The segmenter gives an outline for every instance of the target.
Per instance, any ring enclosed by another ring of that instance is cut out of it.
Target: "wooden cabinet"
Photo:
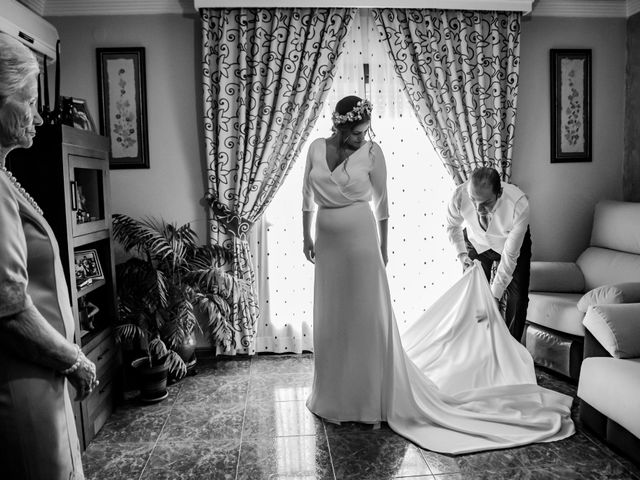
[[[57,238],[75,319],[75,339],[87,357],[95,363],[100,384],[87,399],[80,403],[73,402],[80,442],[85,448],[100,429],[114,408],[120,377],[120,359],[114,339],[114,328],[117,312],[116,303],[115,272],[111,218],[108,152],[109,146],[108,139],[97,134],[65,126],[41,126],[38,131],[32,148],[15,150],[8,157],[8,167],[41,207]],[[70,387],[71,398],[75,398],[75,391]]]

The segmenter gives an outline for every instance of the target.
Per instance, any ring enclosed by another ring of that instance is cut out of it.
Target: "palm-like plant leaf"
[[[144,337],[146,334],[145,330],[138,325],[134,324],[124,324],[116,326],[115,331],[116,340],[120,342],[125,341],[134,341]]]
[[[177,381],[181,379],[186,375],[187,371],[187,366],[179,355],[174,351],[169,351],[168,357],[167,357],[169,373],[173,379]]]
[[[172,355],[171,351],[167,354],[166,347],[172,350],[178,349],[196,326],[201,329],[195,314],[196,308],[206,314],[211,337],[216,344],[229,348],[233,343],[233,330],[231,321],[239,299],[245,295],[246,284],[221,268],[232,260],[232,251],[217,245],[197,245],[197,234],[188,223],[180,226],[151,218],[136,220],[126,215],[116,214],[113,218],[114,237],[120,242],[126,251],[137,255],[118,266],[118,300],[122,334],[140,339],[150,355],[161,361],[163,356]]]

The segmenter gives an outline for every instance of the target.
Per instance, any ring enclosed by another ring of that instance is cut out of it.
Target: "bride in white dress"
[[[331,422],[351,421],[375,424],[385,420],[394,431],[424,448],[439,452],[457,454],[559,440],[575,433],[570,416],[571,397],[537,386],[531,355],[511,336],[501,317],[481,268],[474,265],[400,338],[393,311],[386,273],[388,201],[386,191],[386,168],[383,152],[376,143],[364,139],[370,125],[371,103],[353,95],[338,101],[333,118],[335,130],[331,138],[317,138],[309,147],[303,187],[303,227],[305,256],[315,264],[314,311],[314,381],[306,406],[315,414]],[[317,205],[315,240],[310,230]]]

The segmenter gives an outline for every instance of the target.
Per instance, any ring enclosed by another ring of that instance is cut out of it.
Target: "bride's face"
[[[348,135],[345,143],[351,147],[357,149],[361,147],[366,141],[366,135],[370,127],[370,121],[366,121],[353,127]]]

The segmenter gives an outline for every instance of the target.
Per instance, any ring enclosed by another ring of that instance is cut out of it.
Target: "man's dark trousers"
[[[512,336],[521,342],[524,329],[528,305],[529,301],[528,294],[530,275],[531,251],[531,241],[530,230],[528,226],[522,245],[512,280],[506,290],[506,304],[505,321]],[[475,248],[468,239],[465,229],[464,237],[469,257],[473,260],[479,260],[481,263],[488,281],[490,282],[493,262],[499,262],[501,259],[501,255],[493,250],[488,250],[480,254],[478,254]]]

